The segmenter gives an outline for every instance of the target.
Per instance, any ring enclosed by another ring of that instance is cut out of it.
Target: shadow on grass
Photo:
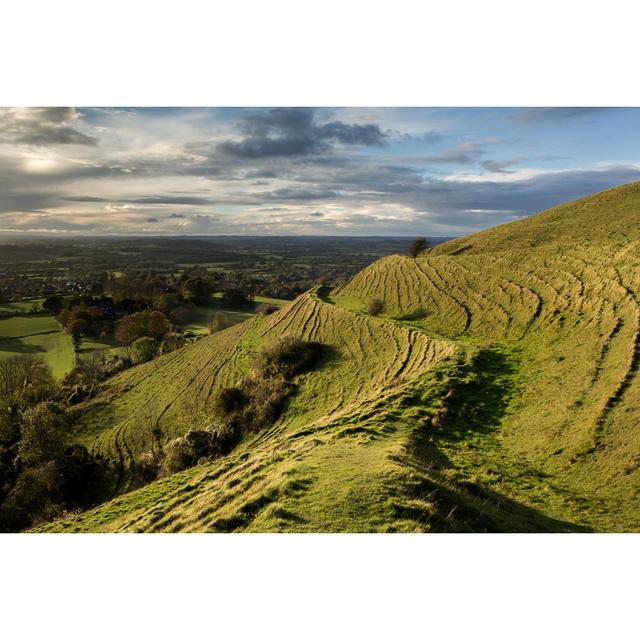
[[[320,300],[328,304],[336,305],[335,303],[330,297],[332,289],[330,286],[322,285],[316,290],[316,294]]]
[[[21,338],[10,338],[6,339],[0,338],[0,351],[2,351],[20,354],[30,354],[43,353],[47,351],[47,349],[41,345],[24,343]]]
[[[551,517],[483,485],[474,478],[450,471],[457,469],[443,445],[455,445],[463,448],[473,440],[476,446],[478,436],[489,437],[500,425],[510,401],[517,392],[516,378],[517,366],[516,354],[495,349],[480,349],[475,355],[465,362],[453,367],[440,376],[439,385],[441,403],[432,414],[429,427],[419,426],[413,432],[403,455],[394,458],[408,473],[406,481],[402,483],[406,499],[397,503],[398,515],[428,522],[433,530],[445,532],[587,532],[592,529]],[[425,496],[432,507],[429,513],[420,513]],[[426,399],[418,392],[409,403],[418,405]]]

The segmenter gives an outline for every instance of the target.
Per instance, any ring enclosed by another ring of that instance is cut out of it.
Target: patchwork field
[[[43,530],[145,531],[640,531],[640,250],[640,185],[635,182],[526,219],[441,245],[416,259],[394,256],[377,261],[337,289],[309,292],[270,316],[260,316],[113,378],[103,396],[82,407],[76,438],[117,462],[121,471],[113,493],[122,494],[97,509],[47,525]],[[243,441],[234,453],[128,493],[130,469],[137,454],[150,446],[148,424],[159,426],[165,439],[184,429],[177,417],[187,397],[207,405],[217,387],[232,384],[248,372],[256,351],[283,335],[295,335],[327,345],[321,363],[296,381],[298,389],[276,425]],[[375,297],[383,302],[382,314],[373,318],[366,310]]]

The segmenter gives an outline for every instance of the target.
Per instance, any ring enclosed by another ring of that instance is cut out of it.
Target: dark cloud
[[[168,216],[169,219],[185,219],[187,216],[185,214],[179,213],[173,213]]]
[[[563,122],[577,118],[601,113],[609,109],[602,107],[540,107],[520,110],[513,114],[512,118],[518,122],[524,124],[533,124],[547,122]]]
[[[508,169],[508,168],[518,164],[522,161],[519,159],[514,159],[512,160],[498,161],[494,161],[488,160],[480,163],[482,167],[488,171],[496,173],[510,173],[514,172]]]
[[[255,170],[247,172],[244,177],[248,179],[276,178],[279,175],[273,170],[262,169],[258,170]]]
[[[67,202],[81,202],[88,203],[109,202],[110,200],[101,197],[89,196],[67,196],[60,199]]]
[[[176,205],[207,205],[215,203],[209,198],[193,196],[176,196],[154,195],[145,197],[118,199],[112,199],[89,196],[72,196],[61,198],[65,201],[93,203],[91,202],[107,202],[117,204],[145,204],[154,205],[163,204]]]
[[[315,110],[308,108],[279,108],[265,111],[254,111],[244,115],[240,127],[243,138],[237,141],[231,140],[220,143],[217,147],[218,151],[228,156],[253,159],[276,157],[303,156],[328,152],[333,142],[348,145],[382,146],[387,136],[376,124],[352,124],[336,121],[321,124],[317,122]]]
[[[289,188],[282,188],[271,191],[258,193],[258,199],[271,200],[287,201],[294,200],[315,200],[335,198],[338,192],[331,190],[313,190]]]
[[[191,205],[206,205],[213,204],[214,201],[209,198],[189,196],[167,196],[155,195],[153,196],[137,198],[125,200],[120,200],[119,202],[130,204],[152,204]]]
[[[417,211],[429,212],[431,219],[446,227],[459,228],[464,232],[488,227],[508,221],[516,217],[529,215],[575,199],[625,183],[640,180],[640,170],[634,167],[619,166],[605,169],[568,171],[541,174],[527,179],[501,182],[489,181],[483,182],[473,181],[429,179],[418,188],[410,189],[400,200]]]
[[[57,108],[50,108],[0,109],[0,141],[39,146],[65,145],[69,144],[80,145],[96,145],[98,141],[95,137],[82,133],[74,126],[80,119],[79,113],[73,108]]]
[[[440,142],[443,138],[442,134],[436,131],[428,131],[421,134],[411,134],[403,133],[405,134],[398,133],[396,134],[400,140],[416,143],[427,144],[434,144]]]
[[[158,223],[159,221],[157,217],[149,217],[145,219],[147,223]]]
[[[320,218],[325,216],[325,213],[324,213],[320,211],[315,211],[310,213],[309,212],[309,216],[316,218]]]

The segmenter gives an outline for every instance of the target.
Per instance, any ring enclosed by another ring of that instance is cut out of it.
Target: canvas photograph
[[[277,640],[529,640],[629,638],[637,634],[637,576],[640,572],[640,94],[636,79],[639,8],[628,2],[394,1],[257,2],[22,0],[2,7],[0,98],[0,637],[74,640],[231,638]]]
[[[639,286],[640,170],[636,164],[640,110],[595,108],[57,108],[0,109],[2,168],[0,368],[1,526],[4,532],[626,532],[639,530],[640,439],[635,436],[640,408]]]

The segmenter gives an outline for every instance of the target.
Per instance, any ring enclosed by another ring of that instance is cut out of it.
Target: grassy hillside
[[[597,528],[621,530],[640,529],[639,481],[640,447],[637,426],[640,416],[639,338],[640,246],[637,223],[640,219],[640,186],[633,183],[536,216],[440,246],[418,260],[396,257],[377,262],[333,294],[337,303],[357,311],[365,308],[371,296],[383,299],[387,317],[405,319],[431,333],[449,336],[467,344],[489,339],[518,353],[521,392],[501,426],[499,447],[471,466],[480,473],[493,464],[503,482],[514,462],[528,466],[542,478],[529,489],[513,494],[527,504],[544,503],[551,514],[565,513],[566,505],[553,494],[571,494],[582,507],[576,514],[576,520]],[[547,495],[535,495],[540,485]]]
[[[176,433],[181,399],[194,396],[207,404],[215,387],[232,383],[246,372],[256,351],[281,335],[294,334],[329,346],[319,366],[296,381],[299,389],[274,427],[246,440],[230,455],[130,492],[88,513],[53,523],[46,530],[110,530],[179,531],[201,530],[396,531],[627,531],[640,529],[640,375],[640,231],[640,185],[632,183],[532,217],[441,245],[417,259],[395,256],[374,263],[337,290],[306,294],[270,317],[258,317],[114,378],[106,395],[83,408],[77,438],[119,462],[122,472],[115,493],[126,491],[130,461],[145,448],[145,415],[154,414],[165,438]],[[380,318],[365,312],[373,297],[385,303]]]
[[[179,418],[181,411],[194,403],[206,408],[211,406],[216,389],[234,384],[250,370],[252,360],[260,348],[270,344],[283,335],[294,335],[326,345],[323,359],[314,371],[298,380],[298,390],[274,431],[305,426],[312,420],[328,420],[381,393],[404,378],[409,378],[453,352],[453,346],[449,343],[430,340],[426,335],[387,323],[373,322],[322,302],[312,293],[302,296],[282,310],[267,316],[258,315],[243,323],[202,339],[184,348],[127,371],[111,380],[106,393],[80,408],[76,439],[95,451],[116,462],[121,470],[114,489],[117,494],[130,487],[132,462],[153,445],[152,428],[160,427],[164,442],[184,432],[185,426]]]

